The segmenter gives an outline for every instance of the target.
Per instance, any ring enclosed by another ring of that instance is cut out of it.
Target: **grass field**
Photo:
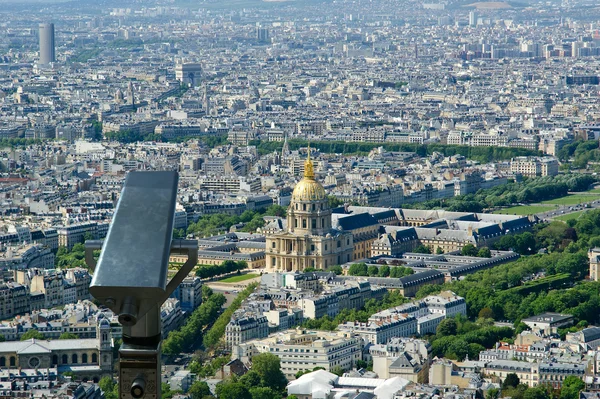
[[[576,205],[581,203],[590,202],[595,200],[600,199],[600,195],[593,193],[588,194],[570,194],[564,197],[558,198],[551,200],[541,202],[542,204],[555,205]]]
[[[553,219],[563,221],[565,222],[572,219],[577,220],[582,214],[586,212],[587,211],[578,211],[576,212],[571,213],[567,214],[558,216]]]
[[[233,276],[222,280],[219,280],[220,283],[234,283],[252,279],[259,276],[258,274],[254,274],[248,273],[250,274],[245,274]]]
[[[494,212],[495,214],[524,215],[536,214],[541,212],[545,212],[554,209],[554,206],[532,205],[525,205],[521,206],[516,206],[503,209]]]

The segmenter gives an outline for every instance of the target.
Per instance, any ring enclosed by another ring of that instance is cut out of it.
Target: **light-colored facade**
[[[589,272],[590,280],[595,281],[600,281],[600,248],[593,248],[588,251],[589,265]]]
[[[266,233],[266,268],[271,271],[301,271],[309,267],[322,270],[332,266],[352,261],[354,244],[352,234],[348,232],[332,229],[332,218],[327,196],[323,187],[315,178],[313,164],[309,157],[305,163],[304,178],[296,185],[288,211],[286,230]]]
[[[361,337],[341,332],[309,331],[300,330],[287,330],[289,331],[274,334],[263,340],[254,340],[233,347],[232,354],[232,359],[239,359],[246,363],[256,354],[268,352],[280,357],[282,371],[288,379],[293,379],[298,371],[310,371],[317,367],[323,367],[327,372],[338,365],[343,369],[350,369],[356,365],[356,361],[362,359],[362,342]]]

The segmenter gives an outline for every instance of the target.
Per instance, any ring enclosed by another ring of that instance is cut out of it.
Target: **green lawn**
[[[219,282],[230,283],[234,283],[252,279],[259,276],[258,274],[254,274],[248,273],[250,274],[245,274],[233,276],[222,280],[219,280]]]
[[[502,209],[494,212],[495,214],[524,215],[536,214],[541,212],[545,212],[554,209],[554,206],[532,205],[525,205],[521,206],[516,206]]]
[[[600,198],[600,196],[592,193],[588,194],[570,194],[564,197],[557,198],[552,200],[544,201],[540,202],[543,204],[554,205],[576,205],[581,203],[590,202],[596,200]]]
[[[585,209],[584,211],[579,211],[571,213],[558,216],[553,219],[567,222],[566,221],[573,219],[577,220],[585,211],[586,213]]]

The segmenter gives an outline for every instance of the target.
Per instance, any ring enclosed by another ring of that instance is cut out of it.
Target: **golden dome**
[[[308,152],[308,156],[304,166],[304,177],[295,187],[292,194],[292,201],[318,201],[326,199],[327,195],[323,187],[319,182],[315,180],[313,163],[310,158],[310,146]]]
[[[292,196],[292,201],[318,201],[326,199],[326,193],[322,185],[314,179],[310,179],[305,177],[296,185],[293,191]]]

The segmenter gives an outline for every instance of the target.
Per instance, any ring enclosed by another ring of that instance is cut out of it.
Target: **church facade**
[[[110,323],[105,319],[101,319],[97,327],[97,338],[89,339],[43,340],[32,339],[24,341],[0,342],[0,368],[29,369],[38,369],[57,368],[59,373],[71,372],[82,378],[98,381],[103,375],[111,375],[113,370],[113,347]]]
[[[266,228],[266,268],[270,271],[302,271],[307,268],[314,268],[318,270],[324,270],[331,266],[342,264],[353,260],[353,250],[354,246],[352,233],[339,229],[332,229],[332,214],[326,193],[322,185],[315,179],[314,168],[309,152],[308,158],[304,164],[304,177],[295,187],[292,194],[291,202],[288,208],[286,223],[273,228]]]

